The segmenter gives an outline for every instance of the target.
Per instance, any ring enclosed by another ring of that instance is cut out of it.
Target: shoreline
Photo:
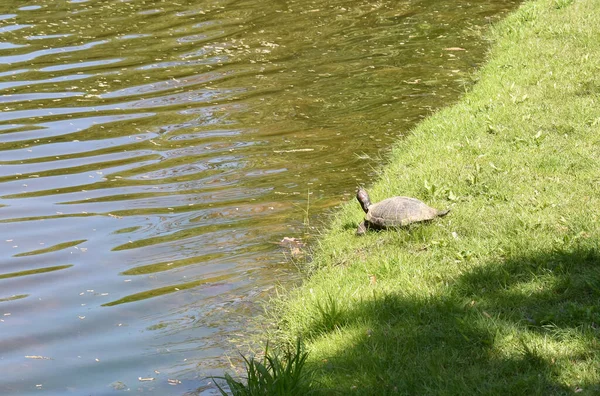
[[[345,394],[551,394],[600,392],[600,214],[600,104],[600,5],[591,0],[528,0],[491,29],[492,48],[483,67],[477,72],[478,82],[457,103],[430,116],[394,147],[374,186],[367,186],[374,203],[396,194],[415,197],[434,207],[452,210],[448,216],[423,224],[357,237],[353,234],[364,215],[357,201],[344,204],[319,242],[310,267],[311,276],[299,287],[269,304],[280,330],[269,335],[292,345],[297,336],[303,340],[317,388]]]

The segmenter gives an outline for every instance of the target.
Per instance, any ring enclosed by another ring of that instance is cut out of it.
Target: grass
[[[222,387],[217,382],[217,387],[222,395],[228,395],[227,390],[234,396],[253,396],[278,395],[301,396],[313,394],[315,389],[312,372],[306,369],[305,365],[308,354],[303,351],[300,339],[297,339],[295,349],[288,348],[284,350],[282,355],[269,349],[267,344],[264,357],[260,360],[253,357],[249,358],[243,357],[246,367],[247,376],[240,381],[227,374],[223,377],[215,377],[226,382],[226,386]]]
[[[439,209],[452,208],[451,214],[434,222],[386,232],[371,232],[360,238],[353,233],[364,215],[356,201],[344,205],[319,243],[311,265],[311,275],[302,286],[273,302],[271,312],[279,323],[277,337],[285,343],[302,336],[309,354],[305,363],[313,371],[323,394],[387,395],[392,394],[452,395],[475,394],[548,395],[577,393],[600,394],[600,26],[600,2],[593,0],[531,0],[490,31],[493,47],[487,63],[478,74],[478,84],[456,105],[442,110],[420,124],[409,137],[395,145],[388,163],[370,192],[374,202],[392,195],[412,195]]]

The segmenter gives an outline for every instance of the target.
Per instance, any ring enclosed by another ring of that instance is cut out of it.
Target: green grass
[[[234,379],[230,374],[212,379],[224,380],[223,386],[216,384],[221,394],[225,396],[230,393],[234,396],[262,396],[271,395],[302,396],[313,394],[317,389],[313,382],[313,372],[305,368],[308,354],[302,350],[301,339],[297,339],[295,349],[288,348],[284,350],[282,354],[270,350],[267,343],[264,357],[260,359],[243,357],[245,363],[246,377],[239,380]]]
[[[319,239],[306,283],[273,302],[271,311],[279,323],[277,337],[285,343],[302,336],[309,354],[307,364],[315,373],[324,394],[386,395],[391,394],[447,395],[502,394],[519,395],[600,394],[600,0],[531,0],[490,31],[493,46],[487,63],[478,74],[478,84],[456,105],[439,112],[421,123],[410,136],[396,145],[376,184],[369,189],[373,202],[394,195],[414,196],[439,209],[452,208],[450,215],[430,223],[388,232],[371,232],[362,238],[353,235],[364,214],[356,201],[342,207],[329,230]]]

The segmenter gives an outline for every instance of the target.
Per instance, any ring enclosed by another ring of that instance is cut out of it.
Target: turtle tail
[[[440,217],[442,217],[448,214],[451,210],[452,209],[448,209],[446,210],[440,210],[437,212],[437,216]]]

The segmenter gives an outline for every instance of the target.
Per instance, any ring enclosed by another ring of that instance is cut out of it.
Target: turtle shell
[[[377,228],[396,227],[401,227],[413,223],[431,220],[438,216],[444,216],[448,211],[439,211],[414,198],[397,196],[383,200],[375,204],[370,205],[366,214],[365,219],[371,225]]]

